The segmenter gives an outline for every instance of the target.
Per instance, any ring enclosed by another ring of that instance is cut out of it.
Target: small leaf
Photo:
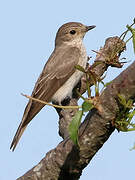
[[[94,106],[93,105],[90,101],[84,101],[83,105],[82,103],[82,108],[83,112],[87,112],[91,110]]]
[[[69,133],[70,137],[74,144],[79,146],[78,141],[78,131],[81,121],[83,113],[83,112],[84,111],[81,110],[77,111],[74,117],[73,117],[71,122],[69,126]]]
[[[133,100],[131,99],[129,99],[126,105],[127,108],[131,109],[133,106]]]
[[[81,66],[79,65],[75,65],[75,68],[79,70],[80,71],[85,73],[85,69]]]
[[[128,114],[128,118],[131,119],[132,119],[135,114],[135,110],[134,110]]]
[[[124,96],[120,94],[118,94],[119,102],[124,106],[126,106],[126,101],[125,96]]]

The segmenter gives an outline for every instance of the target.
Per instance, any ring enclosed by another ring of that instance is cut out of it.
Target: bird
[[[53,51],[47,62],[44,67],[36,83],[31,96],[40,100],[48,102],[57,102],[59,105],[67,97],[72,98],[72,90],[77,84],[80,80],[83,74],[84,73],[75,68],[76,65],[79,65],[86,69],[87,60],[87,56],[86,49],[83,43],[83,39],[86,33],[90,30],[96,27],[95,25],[87,26],[81,23],[77,22],[69,22],[62,25],[58,30],[56,34],[55,42],[55,46]],[[27,126],[30,122],[39,112],[45,105],[30,99],[27,104],[23,115],[22,120],[17,130],[10,147],[13,152]]]

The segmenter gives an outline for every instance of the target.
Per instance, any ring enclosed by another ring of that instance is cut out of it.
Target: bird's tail
[[[23,117],[21,122],[14,137],[10,147],[10,150],[11,148],[13,152],[16,147],[24,131],[29,123],[36,115],[44,106],[43,104],[30,100],[25,109]]]
[[[23,125],[21,122],[20,124],[15,135],[11,144],[10,149],[12,149],[13,152],[16,147],[23,133],[27,126],[27,123],[23,128],[22,124]]]

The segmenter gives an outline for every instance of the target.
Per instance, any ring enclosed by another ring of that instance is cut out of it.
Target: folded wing
[[[45,66],[36,83],[33,91],[31,96],[38,99],[49,102],[54,94],[68,79],[75,71],[75,67],[74,66],[78,64],[79,59],[80,55],[80,52],[78,48],[74,47],[69,48],[65,47],[65,49],[60,49],[61,47],[57,48],[56,48],[50,57]],[[25,109],[24,114],[22,120],[12,141],[10,149],[14,150],[16,146],[24,131],[28,124],[44,106],[44,104],[31,100],[30,99]]]

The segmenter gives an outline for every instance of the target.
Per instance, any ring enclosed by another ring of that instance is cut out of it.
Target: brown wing
[[[62,48],[58,47],[60,48],[56,48],[50,57],[44,68],[35,85],[34,89],[32,93],[32,97],[45,101],[49,102],[54,94],[64,83],[74,72],[75,70],[74,66],[78,63],[80,55],[80,52],[78,48],[74,47],[69,48],[65,47],[65,50],[62,46]],[[44,106],[44,105],[35,101],[29,100],[29,101],[25,109],[23,117],[12,142],[11,145],[10,149],[14,150],[19,140],[28,124],[34,117]]]

